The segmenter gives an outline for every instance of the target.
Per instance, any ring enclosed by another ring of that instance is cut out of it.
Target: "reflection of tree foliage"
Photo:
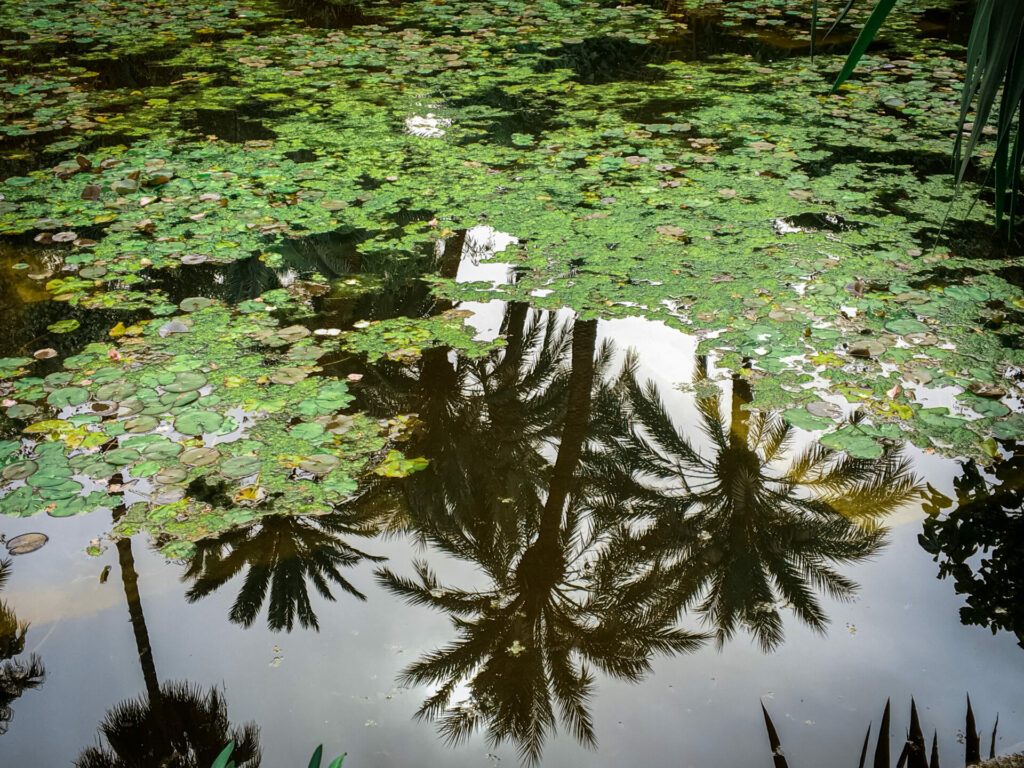
[[[815,593],[820,591],[835,599],[849,599],[857,586],[833,567],[837,564],[857,562],[878,551],[884,536],[869,520],[890,512],[917,494],[917,480],[910,474],[908,462],[891,450],[878,460],[857,459],[814,443],[782,466],[792,438],[791,428],[778,414],[748,411],[743,406],[750,401],[748,385],[740,379],[733,380],[731,416],[728,429],[718,393],[700,365],[695,383],[702,430],[711,443],[711,454],[704,455],[673,421],[653,383],[642,386],[628,366],[620,382],[629,406],[621,418],[627,435],[612,453],[593,459],[611,494],[626,494],[634,516],[648,523],[636,544],[660,553],[659,580],[670,584],[671,598],[680,609],[696,609],[714,629],[720,646],[741,627],[751,632],[766,651],[784,640],[780,606],[789,607],[803,623],[822,632],[828,621]]]
[[[5,601],[0,601],[0,662],[0,713],[0,734],[5,733],[13,716],[12,703],[26,691],[40,687],[44,682],[45,670],[41,660],[36,654],[30,654],[27,661],[13,658],[24,651],[25,641],[29,625],[24,622],[20,622]],[[0,592],[5,586],[10,574],[11,560],[0,560]]]
[[[454,517],[470,528],[484,520],[483,536],[497,524],[515,526],[522,516],[517,510],[537,507],[549,462],[536,448],[557,439],[559,419],[564,411],[568,376],[562,362],[569,349],[570,336],[565,325],[547,314],[531,314],[524,304],[511,304],[503,328],[507,341],[504,351],[476,359],[460,356],[451,361],[447,348],[428,349],[412,367],[386,361],[370,370],[362,383],[370,395],[370,406],[377,414],[417,413],[421,426],[410,435],[407,454],[427,457],[430,467],[403,480],[398,488],[388,483],[378,485],[360,504],[375,505],[392,529],[422,529],[434,516],[442,526]]]
[[[233,759],[238,768],[256,768],[260,763],[258,728],[252,723],[233,728],[228,718],[226,703],[221,693],[214,687],[204,694],[200,687],[173,681],[162,684],[155,698],[149,695],[121,702],[108,712],[98,730],[110,747],[97,746],[88,748],[81,753],[75,764],[76,768],[208,768],[229,741],[235,741]]]
[[[214,687],[204,694],[201,688],[182,682],[159,683],[152,649],[143,610],[130,538],[116,542],[123,585],[146,691],[144,696],[122,702],[108,712],[99,729],[108,746],[89,747],[81,753],[75,764],[76,768],[208,768],[229,741],[235,740],[234,762],[239,768],[258,768],[260,761],[258,729],[252,722],[239,728],[230,726],[224,696]]]
[[[244,571],[243,583],[229,614],[230,620],[248,627],[253,624],[264,603],[268,603],[268,626],[275,631],[293,629],[296,618],[302,627],[320,629],[309,595],[309,583],[323,599],[336,600],[329,586],[333,582],[345,592],[361,600],[366,597],[341,574],[341,569],[350,568],[365,560],[377,561],[381,559],[354,548],[342,539],[341,535],[362,536],[372,535],[377,531],[346,512],[316,517],[267,516],[258,525],[231,530],[216,538],[198,542],[196,552],[182,578],[194,582],[187,594],[188,602],[195,602],[215,592],[227,582]]]
[[[965,594],[967,605],[959,609],[962,623],[991,627],[993,634],[1002,629],[1014,632],[1024,648],[1024,549],[1020,546],[1024,538],[1024,455],[1019,454],[996,465],[992,480],[984,477],[973,461],[965,463],[963,472],[954,482],[957,498],[957,508],[943,517],[933,516],[924,521],[924,531],[919,537],[920,544],[939,564],[939,578],[953,577],[956,593]]]
[[[602,376],[611,358],[610,348],[596,349],[596,321],[577,322],[570,337],[548,316],[528,317],[528,313],[513,306],[509,313],[509,343],[506,351],[460,371],[458,362],[446,372],[455,378],[444,399],[422,403],[461,424],[456,434],[430,426],[433,478],[421,486],[422,494],[408,507],[410,524],[442,552],[480,565],[489,584],[471,590],[443,587],[425,563],[417,563],[414,580],[382,568],[379,576],[387,588],[414,604],[428,605],[452,615],[458,639],[413,663],[405,671],[406,681],[437,686],[418,714],[439,720],[443,735],[455,743],[484,726],[493,744],[512,739],[526,760],[536,762],[559,717],[582,743],[593,744],[596,740],[587,704],[595,683],[589,664],[617,677],[637,681],[649,668],[652,655],[693,650],[703,639],[675,628],[675,610],[652,602],[637,588],[639,563],[633,557],[617,557],[612,543],[623,534],[618,525],[597,526],[585,512],[578,463],[585,445],[597,431],[590,416],[611,393]]]

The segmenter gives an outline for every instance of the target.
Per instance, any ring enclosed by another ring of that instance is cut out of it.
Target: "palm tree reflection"
[[[215,687],[204,693],[200,687],[181,682],[159,683],[143,610],[130,538],[117,541],[122,581],[145,685],[145,695],[119,703],[108,712],[98,730],[109,746],[98,745],[84,749],[75,762],[76,768],[208,768],[229,741],[236,742],[233,758],[237,768],[257,768],[260,763],[258,729],[252,722],[236,728],[229,722],[224,697]]]
[[[875,522],[917,495],[920,484],[899,452],[889,448],[879,459],[859,459],[814,443],[786,462],[794,432],[778,413],[754,412],[743,407],[751,401],[749,385],[740,377],[732,380],[731,411],[727,427],[718,391],[708,380],[704,363],[699,364],[695,380],[701,431],[710,442],[711,454],[704,455],[670,416],[654,383],[638,383],[633,363],[619,381],[629,408],[621,418],[626,435],[608,455],[595,457],[595,463],[628,502],[634,518],[646,526],[632,544],[656,552],[660,563],[653,574],[679,609],[696,610],[713,629],[719,647],[741,628],[752,633],[764,651],[783,642],[782,606],[788,608],[806,625],[823,632],[828,621],[816,593],[843,600],[851,598],[857,586],[834,566],[861,561],[878,551],[885,537]]]
[[[343,576],[341,569],[354,567],[364,560],[377,561],[382,559],[353,548],[341,536],[373,536],[378,531],[349,511],[314,517],[268,515],[262,518],[258,525],[232,530],[216,538],[197,542],[197,549],[182,578],[193,583],[186,595],[188,602],[195,602],[215,592],[230,580],[244,571],[244,580],[229,615],[231,621],[247,627],[252,626],[266,601],[268,605],[267,625],[273,631],[292,631],[296,619],[303,628],[319,629],[319,623],[310,599],[309,584],[326,600],[336,600],[330,589],[331,581],[352,597],[365,601],[365,596]]]
[[[41,687],[45,678],[45,669],[39,656],[34,653],[30,654],[27,660],[13,658],[23,653],[29,625],[18,620],[15,614],[5,601],[0,601],[0,665],[0,735],[7,732],[8,724],[13,718],[12,703],[26,691]],[[4,588],[10,575],[11,563],[9,559],[0,560],[0,592]]]
[[[595,683],[589,665],[626,680],[637,680],[649,669],[651,656],[694,650],[704,639],[675,627],[675,607],[652,600],[641,577],[643,564],[629,552],[619,557],[613,542],[624,535],[621,524],[601,525],[586,513],[579,461],[587,443],[600,431],[591,415],[609,410],[606,401],[615,395],[603,376],[612,356],[610,347],[597,348],[596,321],[577,322],[566,345],[567,334],[547,317],[544,333],[522,313],[517,313],[520,323],[505,352],[472,369],[474,386],[462,396],[474,404],[460,409],[475,416],[458,434],[458,465],[434,467],[434,477],[420,486],[428,492],[409,505],[410,523],[436,547],[457,558],[478,563],[489,584],[470,590],[443,587],[426,563],[417,563],[414,580],[382,568],[378,573],[384,586],[412,603],[428,605],[451,614],[459,638],[407,667],[405,681],[437,686],[419,711],[419,717],[439,719],[443,734],[454,743],[485,727],[492,742],[515,741],[524,760],[537,762],[559,716],[576,738],[591,746],[596,740],[587,704]]]

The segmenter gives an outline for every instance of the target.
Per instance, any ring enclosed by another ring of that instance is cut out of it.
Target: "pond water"
[[[798,4],[692,0],[631,6],[602,2],[192,2],[0,0],[0,322],[0,531],[6,551],[0,584],[0,764],[208,766],[232,739],[238,766],[303,764],[317,743],[349,765],[768,765],[776,733],[791,765],[855,764],[869,725],[873,753],[887,699],[893,705],[883,730],[894,760],[917,731],[946,766],[963,764],[979,730],[982,755],[1024,752],[1024,522],[1023,281],[1016,241],[994,228],[985,144],[959,189],[947,166],[963,76],[965,4],[910,1],[900,8],[852,81],[831,97],[827,90],[867,12],[860,8],[810,55],[810,17]]]

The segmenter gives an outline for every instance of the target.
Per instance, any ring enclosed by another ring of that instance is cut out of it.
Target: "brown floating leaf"
[[[5,542],[5,545],[8,551],[12,556],[26,554],[37,550],[47,543],[48,538],[44,533],[32,532],[19,535]]]
[[[996,385],[983,382],[970,382],[967,387],[970,392],[980,397],[991,398],[1000,398],[1006,395],[1006,390]]]

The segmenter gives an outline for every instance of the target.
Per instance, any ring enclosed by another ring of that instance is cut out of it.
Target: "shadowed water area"
[[[800,3],[703,0],[624,5],[607,2],[212,2],[0,0],[0,562],[0,765],[210,766],[230,740],[237,766],[303,765],[317,743],[347,766],[658,766],[855,765],[860,753],[944,766],[1024,751],[1024,407],[1024,282],[1018,238],[994,229],[987,139],[958,188],[950,166],[971,5],[917,0],[900,7],[846,86],[828,91],[869,9],[857,8],[822,41],[842,2],[823,10],[811,60],[811,16]]]

